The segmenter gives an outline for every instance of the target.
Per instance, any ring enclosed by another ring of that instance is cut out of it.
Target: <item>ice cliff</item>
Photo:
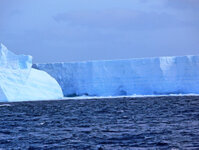
[[[33,67],[47,72],[57,80],[61,87],[65,96],[78,96],[82,95],[99,96],[109,96],[132,95],[147,95],[188,94],[194,93],[195,94],[199,94],[199,56],[182,56],[178,57],[171,57],[149,58],[134,59],[124,60],[100,61],[62,63],[34,64]]]
[[[22,101],[37,100],[42,100],[59,99],[63,97],[62,91],[59,85],[56,80],[46,73],[46,72],[35,69],[32,68],[32,58],[31,56],[21,55],[16,55],[8,50],[3,44],[0,44],[0,102]]]

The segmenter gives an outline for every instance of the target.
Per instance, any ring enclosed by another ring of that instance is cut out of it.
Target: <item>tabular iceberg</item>
[[[199,94],[199,56],[180,56],[178,57],[168,57],[150,58],[146,58],[123,60],[101,61],[62,63],[40,64],[34,64],[33,67],[47,72],[56,79],[62,88],[64,96],[79,96],[83,95],[96,96],[110,96],[133,95],[157,95],[180,94]]]
[[[46,73],[46,72],[35,69],[32,68],[32,58],[31,56],[21,55],[16,55],[8,50],[3,44],[0,44],[0,102],[24,101],[35,100],[42,100],[59,99],[63,97],[63,94],[61,89],[59,85],[56,80]]]

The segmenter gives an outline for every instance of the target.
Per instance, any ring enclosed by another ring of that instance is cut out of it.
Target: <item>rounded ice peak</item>
[[[1,57],[4,53],[5,56],[5,52],[6,54],[8,50],[6,46],[1,43],[0,44],[0,53]]]
[[[19,69],[25,69],[29,68],[30,69],[32,65],[32,56],[26,55],[17,55],[11,51],[9,51],[5,45],[1,43],[0,44],[0,67],[8,68]]]
[[[4,44],[0,43],[0,49],[7,49],[7,48]]]

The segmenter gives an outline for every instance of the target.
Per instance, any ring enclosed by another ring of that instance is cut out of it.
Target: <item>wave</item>
[[[135,98],[150,97],[172,97],[176,96],[174,97],[179,96],[199,96],[199,94],[170,94],[168,95],[136,95],[120,96],[85,96],[69,97],[64,97],[63,100],[67,100],[80,99],[105,99],[109,98],[107,99],[111,98],[109,99],[120,98]]]
[[[12,105],[8,104],[1,104],[0,107],[10,107]]]

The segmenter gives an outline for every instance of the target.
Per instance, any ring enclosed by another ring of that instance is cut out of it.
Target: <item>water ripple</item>
[[[0,103],[0,149],[84,149],[94,149],[99,150],[108,149],[174,149],[199,149],[199,97],[193,96],[167,97],[163,97],[131,98],[104,99],[98,100],[94,99],[84,100],[80,99],[76,100],[54,101],[42,102],[4,103]]]

